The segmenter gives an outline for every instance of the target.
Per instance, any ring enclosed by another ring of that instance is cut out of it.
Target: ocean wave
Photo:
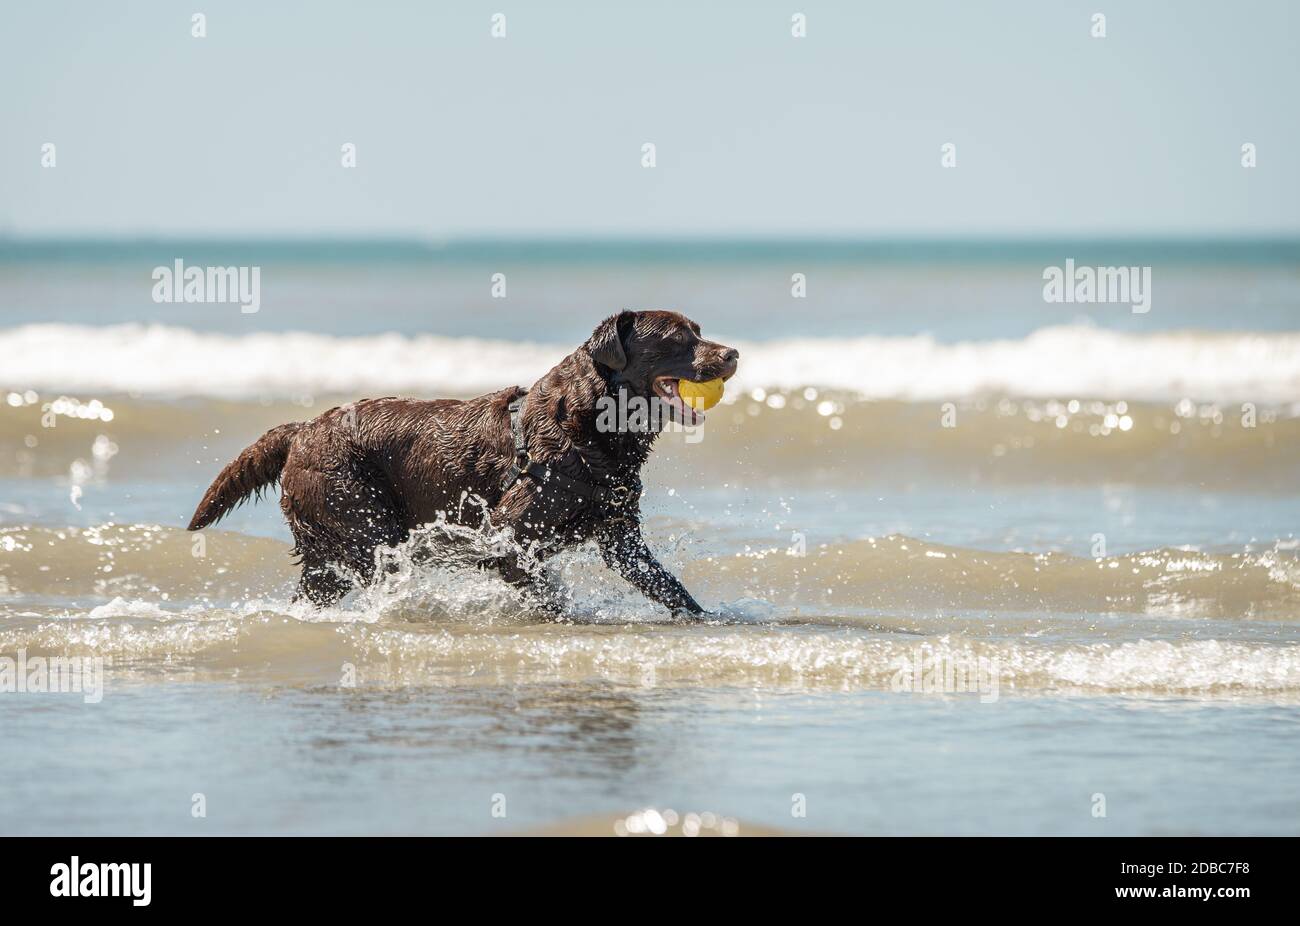
[[[881,477],[912,478],[924,473],[965,483],[1042,485],[1116,483],[1293,494],[1300,455],[1300,406],[1247,408],[1229,403],[1182,401],[1164,404],[1123,400],[971,398],[945,403],[855,400],[841,393],[809,387],[800,390],[730,391],[734,401],[714,408],[699,432],[668,434],[660,440],[646,472],[647,487],[715,487],[727,481],[760,485],[770,478],[801,486],[863,483],[864,467]],[[97,393],[11,392],[0,389],[0,477],[75,479],[100,483],[182,476],[205,482],[261,433],[282,422],[312,418],[344,398],[319,396],[295,401],[237,401],[209,398],[172,401]],[[55,414],[58,427],[45,426],[49,413]]]
[[[970,695],[989,700],[1015,692],[1122,693],[1185,696],[1300,695],[1300,645],[1240,641],[1147,639],[1082,643],[1035,639],[985,639],[951,632],[922,637],[863,628],[773,624],[612,626],[597,624],[535,623],[505,626],[434,623],[419,625],[358,621],[306,621],[278,610],[179,612],[159,620],[138,603],[117,600],[106,610],[83,616],[26,616],[0,621],[0,653],[11,658],[72,657],[106,659],[107,690],[122,681],[175,680],[237,680],[263,684],[391,686],[566,683],[600,681],[644,687],[705,686],[821,691],[883,690],[912,695]]]
[[[711,585],[738,595],[761,597],[774,604],[807,612],[829,607],[916,614],[979,611],[1061,614],[1136,614],[1151,618],[1300,619],[1300,563],[1292,551],[1272,550],[1260,553],[1212,553],[1170,549],[1094,558],[1058,553],[997,552],[953,547],[896,535],[877,538],[821,544],[798,556],[780,547],[692,561],[684,571],[687,583],[707,591]],[[907,626],[924,629],[930,625],[919,622]]]
[[[104,657],[111,662],[110,682],[232,679],[276,685],[341,685],[345,670],[355,684],[391,686],[605,682],[643,686],[725,686],[816,691],[881,690],[919,694],[979,694],[1037,691],[1215,697],[1300,696],[1300,648],[1291,629],[1300,613],[1300,570],[1294,549],[1235,555],[1163,550],[1100,559],[960,549],[897,536],[813,546],[802,556],[778,548],[717,555],[677,549],[668,559],[716,614],[704,623],[676,623],[598,565],[599,555],[587,549],[560,558],[556,573],[574,602],[567,618],[551,622],[531,613],[499,578],[467,567],[416,565],[412,556],[394,555],[395,570],[380,583],[322,611],[289,600],[294,572],[285,543],[223,531],[209,531],[200,557],[193,536],[179,529],[144,524],[73,528],[24,527],[0,529],[0,655]]]
[[[1300,559],[1294,550],[1278,549],[1257,553],[1214,553],[1166,549],[1092,559],[1060,553],[995,552],[954,547],[895,535],[808,545],[803,551],[778,547],[715,554],[698,546],[680,546],[664,557],[703,600],[722,604],[722,613],[739,620],[793,619],[840,612],[865,616],[883,613],[899,616],[899,629],[929,631],[931,614],[976,612],[1057,614],[1136,615],[1159,619],[1300,620]],[[140,598],[170,609],[189,607],[258,608],[268,601],[287,603],[296,575],[286,543],[219,530],[203,532],[202,556],[196,556],[196,537],[181,529],[149,525],[107,525],[89,529],[32,527],[0,528],[0,606],[31,600],[104,601]],[[393,570],[380,585],[361,591],[344,611],[297,608],[291,612],[307,620],[529,622],[533,619],[504,582],[469,566],[415,564],[409,548],[392,555]],[[598,553],[587,548],[556,558],[552,566],[573,601],[575,617],[589,623],[645,623],[668,618],[601,565]]]
[[[1300,334],[1176,332],[1133,334],[1082,326],[1044,327],[1024,338],[946,344],[929,337],[804,338],[739,344],[743,358],[730,394],[761,388],[822,387],[863,398],[933,401],[988,394],[1030,397],[1092,396],[1154,401],[1191,399],[1285,403],[1300,395]],[[515,341],[386,334],[353,338],[298,332],[228,335],[157,325],[96,326],[40,324],[0,330],[0,389],[230,398],[381,394],[469,395],[535,381],[573,347]]]

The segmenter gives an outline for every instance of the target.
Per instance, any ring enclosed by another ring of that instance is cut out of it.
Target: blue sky
[[[1260,235],[1300,233],[1300,4],[1288,2],[908,2],[571,3],[495,0],[485,3],[28,2],[4,4],[0,24],[0,234],[557,236],[642,235]],[[190,14],[206,13],[208,37],[190,37]],[[340,167],[340,145],[357,144],[357,168]],[[1257,145],[1258,167],[1240,167],[1242,142]],[[790,37],[793,12],[808,16],[808,37]],[[957,168],[940,167],[940,146],[956,144]],[[506,14],[507,38],[488,34],[494,12]],[[57,167],[39,165],[44,142],[57,144]],[[1091,38],[1091,15],[1107,16],[1107,38]],[[641,168],[641,145],[657,146],[657,167]]]

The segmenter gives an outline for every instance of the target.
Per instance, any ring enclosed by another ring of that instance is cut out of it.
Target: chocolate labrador
[[[510,528],[513,552],[483,561],[549,611],[562,611],[563,599],[543,578],[539,562],[563,549],[595,539],[606,563],[645,595],[677,615],[704,613],[685,587],[655,559],[640,529],[641,469],[665,418],[696,426],[704,416],[678,396],[678,381],[730,378],[737,368],[738,350],[701,338],[697,323],[669,311],[623,312],[603,320],[587,341],[526,390],[515,386],[469,400],[368,399],[332,409],[311,420],[272,428],[224,468],[205,494],[187,528],[192,531],[210,526],[243,501],[279,481],[282,491],[281,506],[294,536],[302,570],[298,593],[320,607],[338,601],[357,581],[370,582],[376,573],[376,549],[401,544],[414,529],[444,517],[448,523],[479,527],[485,511],[494,529]]]

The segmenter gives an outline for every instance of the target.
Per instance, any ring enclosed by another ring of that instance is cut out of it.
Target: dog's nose
[[[722,357],[724,362],[730,362],[737,361],[739,357],[739,351],[733,348],[730,348],[725,351]]]

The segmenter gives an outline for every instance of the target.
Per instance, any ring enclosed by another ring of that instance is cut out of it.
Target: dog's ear
[[[587,343],[588,350],[595,362],[615,372],[623,370],[628,365],[624,342],[635,320],[635,312],[625,310],[604,320],[595,330]]]

